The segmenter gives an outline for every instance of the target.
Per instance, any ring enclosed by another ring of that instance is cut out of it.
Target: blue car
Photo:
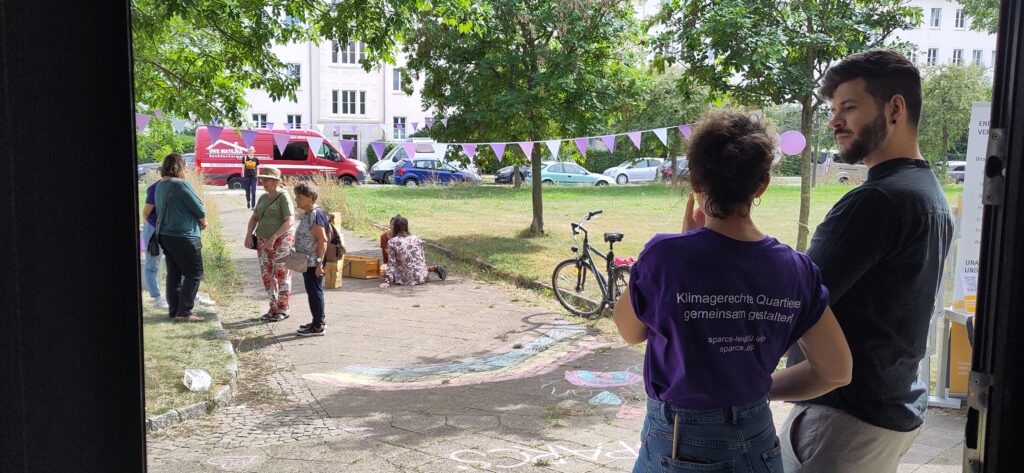
[[[479,176],[472,172],[459,170],[448,164],[436,159],[422,158],[414,158],[411,160],[405,158],[396,164],[393,180],[395,185],[416,186],[423,184],[446,184],[462,182],[473,184],[478,184],[481,180]]]

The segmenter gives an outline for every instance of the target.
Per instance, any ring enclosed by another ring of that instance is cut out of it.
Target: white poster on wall
[[[975,102],[972,107],[970,122],[961,210],[960,235],[957,245],[954,287],[954,296],[955,304],[965,304],[957,308],[972,314],[974,313],[977,289],[983,210],[982,198],[985,160],[986,159],[991,111],[991,104],[987,102]]]

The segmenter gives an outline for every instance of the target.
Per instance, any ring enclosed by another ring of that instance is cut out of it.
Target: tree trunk
[[[809,211],[811,200],[811,180],[813,171],[810,146],[806,146],[801,154],[801,187],[797,242],[796,250],[802,252],[806,251],[808,242],[809,226]],[[806,137],[810,136],[812,127],[813,111],[812,96],[808,95],[801,98],[801,132]]]
[[[678,155],[678,151],[681,145],[681,138],[678,138],[674,141],[669,141],[672,145],[670,147],[671,171],[672,169],[671,183],[673,187],[678,187],[679,183],[679,172],[677,159]]]
[[[519,165],[513,165],[512,178],[513,185],[514,189],[521,189],[522,180],[519,171]]]
[[[532,189],[533,219],[530,229],[531,234],[539,236],[544,234],[541,168],[540,147],[538,142],[540,134],[532,131],[530,139],[535,142],[533,148],[531,155]]]

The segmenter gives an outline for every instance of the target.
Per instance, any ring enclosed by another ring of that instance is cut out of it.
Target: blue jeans
[[[313,324],[321,327],[324,323],[325,308],[324,287],[324,276],[316,276],[314,267],[309,267],[303,274],[304,285],[313,319]]]
[[[158,256],[151,256],[148,251],[145,251],[145,259],[143,271],[143,281],[146,289],[153,299],[161,297],[160,286],[158,279],[158,275],[161,262],[164,258],[162,250]],[[143,241],[148,243],[152,235],[155,231],[155,227],[146,221],[143,227]]]
[[[703,410],[685,410],[648,398],[647,413],[641,436],[641,448],[632,473],[678,472],[783,473],[781,450],[772,419],[772,415],[766,400],[721,409]],[[672,459],[673,434],[676,415],[679,423],[676,457]]]
[[[248,208],[255,208],[257,200],[257,178],[255,175],[249,176],[247,175],[243,177],[243,188],[245,189],[247,205]]]

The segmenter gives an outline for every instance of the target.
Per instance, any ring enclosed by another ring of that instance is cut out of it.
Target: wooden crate
[[[346,254],[343,259],[342,276],[345,277],[365,279],[376,279],[381,277],[380,258],[351,255]]]
[[[324,264],[324,285],[325,289],[333,289],[340,288],[342,285],[341,269],[338,262],[333,262]]]

